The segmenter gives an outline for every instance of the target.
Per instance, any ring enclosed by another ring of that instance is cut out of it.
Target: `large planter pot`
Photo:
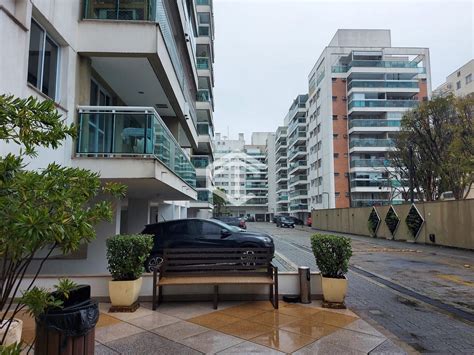
[[[343,303],[347,292],[347,280],[345,277],[340,279],[336,278],[322,277],[322,289],[323,293],[324,301],[332,303]]]
[[[16,343],[20,343],[21,339],[23,322],[21,319],[16,319],[16,318],[12,320],[12,323],[9,328],[5,339],[4,345],[7,346],[12,344],[16,342]],[[3,339],[9,320],[8,320],[1,323],[0,332],[0,340]]]
[[[137,300],[141,289],[142,283],[142,277],[131,281],[109,281],[109,296],[111,300],[112,306],[130,306],[134,304]]]

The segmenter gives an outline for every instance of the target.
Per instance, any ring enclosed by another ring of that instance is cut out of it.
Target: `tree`
[[[394,170],[387,169],[392,180],[398,180],[400,187],[406,200],[408,200],[408,183],[410,179],[410,166],[412,170],[412,176],[414,189],[419,200],[431,201],[439,199],[443,192],[451,191],[456,199],[465,198],[473,182],[474,162],[474,130],[473,123],[474,95],[459,98],[452,96],[437,98],[430,101],[423,102],[416,108],[406,113],[401,121],[401,130],[395,138],[395,150],[389,153],[390,163]]]
[[[217,188],[217,189],[213,191],[213,200],[214,212],[214,216],[221,216],[224,211],[224,209],[227,204],[227,196],[224,189],[220,188]]]
[[[13,304],[18,296],[20,285],[27,271],[35,276],[25,289],[31,289],[45,262],[55,249],[68,253],[75,251],[84,243],[90,242],[95,236],[94,225],[103,220],[110,220],[112,216],[112,207],[109,201],[96,199],[103,194],[116,197],[124,196],[125,187],[117,184],[101,185],[99,175],[83,169],[61,166],[53,162],[43,169],[35,171],[27,170],[26,157],[34,158],[38,147],[57,149],[63,140],[69,137],[74,138],[76,133],[75,126],[65,124],[52,101],[39,102],[36,98],[19,99],[12,96],[0,95],[0,141],[16,143],[20,149],[19,155],[9,154],[0,157],[0,310],[0,321],[12,320],[24,307],[21,301],[13,308]],[[39,264],[32,265],[32,260],[40,258]],[[0,339],[0,348],[5,338]]]

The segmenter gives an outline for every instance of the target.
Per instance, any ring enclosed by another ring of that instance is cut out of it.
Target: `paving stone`
[[[390,340],[387,340],[381,344],[369,353],[371,355],[407,355],[406,351],[396,345]]]
[[[203,333],[208,331],[209,329],[200,325],[184,321],[179,321],[181,322],[174,323],[151,330],[153,332],[160,335],[172,340],[178,340],[186,338],[195,335]]]
[[[318,355],[316,354],[325,355],[342,355],[340,354],[349,355],[358,355],[367,354],[367,353],[337,345],[326,341],[325,342],[323,337],[323,339],[317,341],[309,345],[304,347],[297,351],[292,354],[295,355]]]
[[[95,331],[95,339],[101,343],[105,343],[142,332],[144,330],[127,323],[122,323],[109,326],[98,328]]]
[[[215,353],[223,350],[243,342],[244,340],[212,330],[207,332],[186,338],[182,340],[179,340],[179,342],[194,349],[204,353]]]
[[[173,342],[165,338],[150,332],[144,332],[142,333],[133,335],[106,343],[107,346],[122,354],[163,354],[160,349],[168,348],[172,348],[176,349],[175,353],[180,353],[179,347],[183,350],[188,350],[185,346]]]
[[[276,350],[257,344],[250,342],[244,342],[217,353],[221,355],[232,354],[238,354],[242,355],[247,354],[257,354],[278,355],[284,355],[285,353]]]
[[[97,355],[116,355],[119,353],[114,350],[102,344],[96,342],[94,354]]]

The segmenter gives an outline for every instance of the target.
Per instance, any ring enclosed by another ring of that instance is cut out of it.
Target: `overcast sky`
[[[214,120],[217,131],[236,139],[238,132],[244,132],[246,140],[250,142],[250,133],[256,131],[275,131],[278,126],[283,124],[283,119],[296,95],[307,92],[307,76],[322,51],[339,28],[382,28],[391,30],[392,46],[425,47],[430,48],[432,84],[434,89],[445,80],[446,76],[474,57],[473,0],[455,1],[399,0],[395,1],[377,0],[364,2],[343,0],[336,1],[300,0],[214,0],[215,34],[215,86],[214,90],[215,104]]]

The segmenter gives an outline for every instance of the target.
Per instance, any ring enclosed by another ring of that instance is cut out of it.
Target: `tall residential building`
[[[474,59],[471,60],[455,71],[446,77],[446,82],[437,87],[433,92],[433,96],[445,96],[449,94],[453,94],[457,96],[462,96],[474,93],[474,82],[473,78],[474,72]]]
[[[429,50],[425,48],[403,47],[392,47],[390,30],[338,30],[329,44],[322,53],[308,76],[308,134],[309,196],[311,209],[332,208],[397,203],[402,201],[388,175],[389,164],[386,153],[393,147],[392,139],[400,128],[400,120],[404,112],[416,106],[420,101],[429,99],[431,92]]]
[[[52,161],[65,166],[85,168],[98,173],[102,182],[118,182],[127,185],[127,198],[115,202],[116,212],[112,221],[96,226],[97,238],[74,260],[50,260],[43,269],[44,273],[56,273],[59,267],[63,273],[86,274],[106,274],[105,239],[115,234],[141,232],[145,224],[159,220],[187,217],[189,204],[198,197],[195,168],[191,162],[191,156],[212,158],[212,110],[213,104],[212,85],[213,39],[212,0],[199,0],[198,5],[192,0],[130,0],[112,1],[94,0],[72,1],[37,0],[3,0],[0,9],[0,38],[4,55],[0,55],[0,92],[23,97],[34,96],[41,100],[52,99],[68,124],[75,123],[78,127],[77,140],[67,139],[58,150],[40,149],[38,157],[31,161],[27,168],[33,169],[42,168]],[[2,153],[16,151],[17,147],[1,142],[0,149]],[[205,204],[194,208],[208,210],[210,206],[207,199]]]
[[[277,209],[277,197],[276,190],[277,192],[276,175],[275,173],[276,169],[276,135],[277,134],[273,133],[268,136],[266,143],[265,152],[266,157],[265,162],[267,166],[267,180],[268,188],[267,201],[268,199],[266,219],[268,221],[272,221]]]
[[[198,146],[191,156],[191,161],[196,169],[196,179],[197,201],[191,201],[187,216],[192,217],[208,218],[212,217],[214,180],[213,181],[212,169],[208,168],[213,163],[214,159],[213,151],[214,147],[213,141],[214,133],[213,115],[214,105],[213,87],[214,83],[213,65],[214,61],[214,22],[213,15],[212,0],[200,0],[196,2],[197,23],[198,25],[197,34],[199,35],[195,38],[196,56],[197,82],[198,83],[196,101],[197,130],[198,134]]]
[[[296,97],[291,106],[285,119],[285,124],[287,124],[287,163],[289,212],[291,215],[304,220],[308,217],[309,213],[308,196],[308,187],[307,146],[306,138],[307,134],[306,115],[306,103],[309,95],[305,94]]]
[[[267,213],[268,193],[266,156],[265,151],[267,139],[273,133],[265,132],[256,132],[252,134],[250,145],[245,144],[244,134],[239,133],[239,139],[230,139],[221,135],[220,133],[216,133],[215,142],[215,160],[213,170],[216,188],[223,190],[225,192],[228,203],[226,207],[226,214],[234,216],[245,216],[263,221]]]
[[[289,210],[288,183],[288,168],[287,153],[288,149],[287,136],[287,126],[281,126],[277,128],[276,135],[275,150],[276,154],[275,165],[275,169],[274,173],[269,166],[269,176],[275,176],[276,184],[276,209],[275,214],[288,214]]]

